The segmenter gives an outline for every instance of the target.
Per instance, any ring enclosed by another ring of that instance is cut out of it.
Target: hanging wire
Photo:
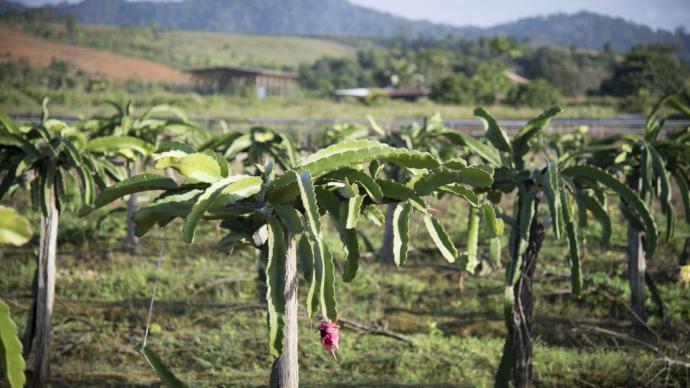
[[[165,239],[165,234],[161,240],[159,255],[157,262],[156,273],[154,285],[148,311],[147,320],[143,341],[142,340],[141,352],[143,352],[146,346],[152,317],[152,312],[158,284],[159,279],[162,260],[164,255]]]

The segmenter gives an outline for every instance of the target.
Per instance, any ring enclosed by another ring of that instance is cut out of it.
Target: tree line
[[[506,37],[484,38],[474,41],[450,37],[442,40],[384,40],[385,47],[360,50],[354,58],[323,58],[310,65],[303,65],[299,68],[300,82],[304,89],[325,97],[338,88],[377,87],[422,88],[430,91],[429,98],[438,102],[464,105],[505,103],[511,105],[543,108],[549,105],[561,103],[567,98],[587,98],[597,103],[611,104],[628,111],[639,111],[667,93],[687,94],[690,79],[688,75],[688,65],[680,62],[673,47],[655,45],[637,46],[626,52],[616,53],[608,47],[602,51],[543,46],[535,47]],[[506,76],[507,72],[513,72],[531,80],[523,84],[511,82]]]

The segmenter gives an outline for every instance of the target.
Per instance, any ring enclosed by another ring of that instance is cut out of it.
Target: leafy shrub
[[[373,88],[369,90],[367,95],[360,100],[366,105],[372,105],[383,102],[383,101],[388,100],[388,94],[383,90],[379,88]]]
[[[470,90],[471,88],[471,82],[469,78],[462,74],[454,74],[440,80],[432,86],[430,96],[433,101],[445,103],[466,104],[470,104],[474,102],[474,100]]]
[[[562,104],[563,98],[559,90],[554,86],[548,82],[542,79],[537,79],[525,84],[521,84],[511,90],[508,94],[506,102],[511,105],[518,106],[526,106],[534,108],[543,108],[548,106]]]
[[[636,96],[644,89],[655,92],[653,99],[665,94],[682,92],[687,77],[687,73],[670,48],[662,46],[640,46],[634,48],[626,54],[623,61],[614,67],[612,77],[604,81],[601,86],[601,91],[605,94],[621,97]]]

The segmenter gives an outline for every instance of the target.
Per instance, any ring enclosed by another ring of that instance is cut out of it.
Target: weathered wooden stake
[[[633,333],[641,333],[645,328],[646,315],[645,304],[645,283],[646,259],[642,239],[644,234],[629,223],[627,232],[628,242],[628,258],[629,280],[631,295],[631,321]]]
[[[545,231],[537,216],[535,216],[530,227],[528,246],[522,257],[522,270],[517,282],[514,287],[515,304],[513,309],[512,328],[509,335],[512,335],[513,355],[513,381],[516,388],[532,387],[533,375],[533,287],[533,279],[538,255],[544,241]]]
[[[55,295],[56,269],[57,237],[59,213],[57,206],[56,194],[53,186],[50,190],[47,206],[48,214],[41,216],[40,245],[37,270],[38,274],[37,280],[35,334],[33,369],[31,381],[31,387],[44,387],[49,379],[51,338],[51,318]]]

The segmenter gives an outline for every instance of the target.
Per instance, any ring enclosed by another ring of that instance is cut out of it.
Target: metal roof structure
[[[201,68],[185,70],[188,73],[198,76],[212,74],[221,74],[229,76],[260,76],[294,80],[298,78],[297,73],[272,69],[250,67],[232,66],[219,66],[217,67]]]

